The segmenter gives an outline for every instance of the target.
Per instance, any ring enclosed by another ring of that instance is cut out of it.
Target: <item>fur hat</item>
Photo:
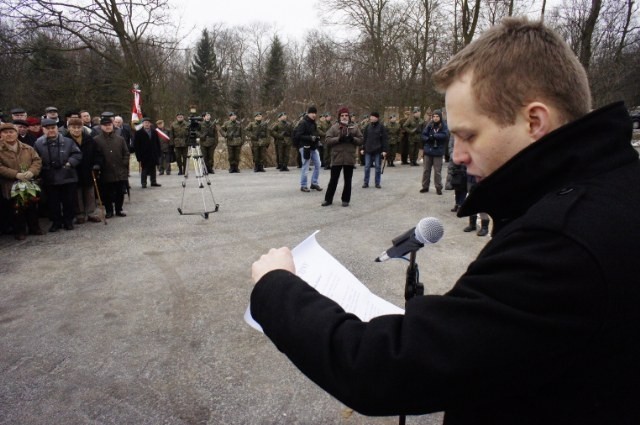
[[[347,107],[343,107],[338,110],[338,116],[340,116],[342,114],[349,114],[349,109]]]
[[[67,125],[68,127],[73,126],[83,126],[83,123],[81,119],[79,118],[70,118],[67,123]]]

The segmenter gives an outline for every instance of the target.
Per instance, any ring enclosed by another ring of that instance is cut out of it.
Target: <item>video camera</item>
[[[196,146],[198,141],[198,133],[201,127],[200,123],[204,119],[200,116],[193,114],[188,117],[189,123],[189,133],[187,143],[187,145],[192,146]]]

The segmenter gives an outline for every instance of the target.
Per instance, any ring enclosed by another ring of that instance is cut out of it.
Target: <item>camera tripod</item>
[[[184,179],[182,183],[183,193],[181,205],[178,209],[179,215],[201,215],[204,219],[208,219],[210,213],[217,212],[220,204],[216,203],[206,166],[201,151],[200,146],[196,145],[190,145],[187,158],[190,158],[193,165],[196,180],[201,194],[203,206],[202,207],[202,211],[196,212],[187,212],[183,211],[187,181],[189,174],[189,160],[188,160],[185,168]],[[208,204],[204,189],[205,187],[205,182],[211,196],[211,200]]]

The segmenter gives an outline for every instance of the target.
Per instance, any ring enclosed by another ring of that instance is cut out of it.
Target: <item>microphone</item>
[[[374,262],[382,262],[392,258],[400,258],[410,252],[417,251],[426,244],[435,244],[442,238],[444,231],[443,225],[439,219],[432,217],[426,217],[421,219],[417,226],[400,235],[392,240],[393,246],[381,254]]]

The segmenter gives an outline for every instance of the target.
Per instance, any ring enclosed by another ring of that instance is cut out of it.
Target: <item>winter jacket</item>
[[[435,157],[441,157],[445,155],[445,151],[447,147],[447,143],[449,138],[449,132],[445,122],[441,122],[437,126],[432,120],[425,128],[422,133],[422,137],[424,154]]]
[[[363,146],[365,153],[374,154],[378,154],[382,152],[389,152],[388,137],[386,128],[382,123],[378,122],[376,123],[370,123],[363,129],[363,137],[364,141]]]
[[[104,162],[101,151],[99,149],[94,139],[83,131],[81,144],[79,146],[73,137],[69,136],[79,147],[82,153],[82,159],[79,166],[76,168],[78,173],[78,185],[84,187],[90,187],[94,186],[92,173],[94,166],[102,167]]]
[[[122,137],[115,135],[113,132],[108,134],[103,132],[94,138],[104,159],[104,164],[101,169],[100,178],[102,182],[110,183],[128,180],[130,155],[128,147],[125,141]]]
[[[314,136],[318,137],[317,126],[315,120],[310,119],[308,116],[305,116],[296,127],[294,130],[293,137],[294,144],[298,149],[308,145],[312,150],[317,149],[319,141],[313,141],[312,138]]]
[[[640,161],[631,144],[631,120],[622,102],[593,112],[554,131],[524,149],[479,183],[458,212],[461,217],[485,211],[494,219],[493,237],[447,294],[415,297],[407,302],[405,314],[378,317],[365,324],[295,276],[281,269],[268,273],[255,285],[251,298],[251,313],[269,337],[307,377],[345,404],[366,415],[421,414],[445,410],[445,425],[487,424],[498,425],[551,425],[640,424],[640,308],[637,255],[640,251],[640,190]]]
[[[17,152],[12,151],[5,142],[0,142],[0,185],[1,195],[6,199],[10,199],[11,188],[16,180],[16,175],[21,172],[30,171],[36,178],[41,172],[42,162],[36,151],[29,145],[17,141],[18,147]]]
[[[143,167],[155,165],[158,165],[161,154],[161,148],[158,135],[154,129],[150,129],[151,137],[143,127],[142,129],[136,131],[134,139],[134,150],[137,161],[142,163]]]
[[[62,185],[70,183],[76,183],[78,179],[76,168],[81,162],[82,158],[82,153],[80,149],[74,141],[59,134],[55,139],[49,139],[43,135],[36,142],[34,148],[42,160],[42,165],[41,176],[44,185]]]
[[[326,132],[325,145],[331,147],[331,166],[355,166],[355,156],[356,146],[362,145],[363,141],[363,136],[358,126],[352,123],[345,125],[337,122]]]

